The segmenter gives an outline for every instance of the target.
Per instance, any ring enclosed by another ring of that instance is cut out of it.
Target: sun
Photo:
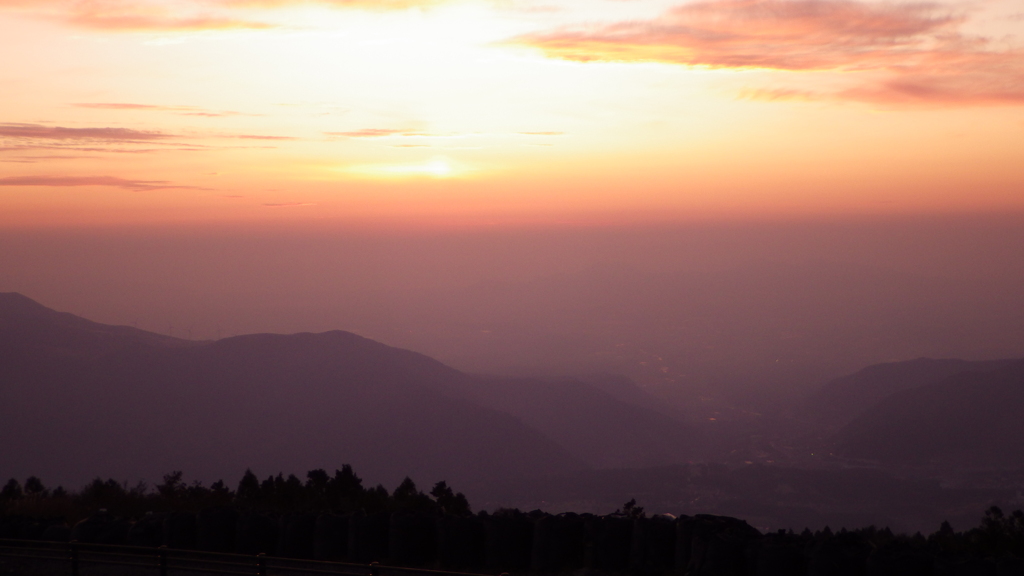
[[[429,163],[425,166],[426,172],[436,177],[444,177],[450,175],[452,172],[452,168],[446,161],[440,160],[436,160]]]

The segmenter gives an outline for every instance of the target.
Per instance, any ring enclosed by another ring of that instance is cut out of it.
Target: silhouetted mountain
[[[343,331],[287,335],[259,334],[200,342],[170,338],[127,327],[106,326],[51,310],[17,294],[2,294],[0,300],[0,437],[5,442],[0,477],[34,474],[58,483],[79,482],[96,475],[155,479],[169,470],[185,470],[190,476],[210,480],[249,468],[261,474],[353,464],[370,482],[396,483],[407,474],[428,482],[444,479],[469,492],[473,484],[509,481],[517,477],[563,473],[591,465],[621,465],[680,461],[691,444],[685,425],[645,409],[618,400],[581,382],[504,381],[471,377],[423,355],[387,346]]]
[[[888,397],[867,410],[835,434],[837,448],[842,453],[854,457],[901,463],[936,462],[963,465],[993,465],[1010,466],[1020,464],[1024,456],[1024,361],[1014,361],[994,370],[956,374],[940,382],[902,391]]]
[[[895,393],[939,382],[957,374],[974,371],[979,372],[994,370],[1009,364],[1014,360],[970,361],[954,359],[941,359],[919,358],[914,360],[879,364],[867,367],[852,374],[831,380],[809,398],[805,406],[805,413],[812,419],[826,422],[834,428],[847,424],[865,410]]]
[[[50,479],[78,481],[99,474],[125,478],[157,478],[165,471],[179,468],[200,479],[232,474],[249,467],[262,473],[353,464],[370,478],[395,482],[407,475],[467,482],[579,468],[579,461],[549,439],[509,415],[476,405],[451,393],[455,384],[470,377],[421,355],[389,347],[349,333],[241,336],[213,342],[189,343],[129,328],[105,326],[49,310],[21,296],[7,294],[0,301],[0,376],[0,436],[5,444],[0,476],[22,475],[31,470]]]

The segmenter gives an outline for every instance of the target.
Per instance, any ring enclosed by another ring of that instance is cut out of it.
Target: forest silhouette
[[[947,521],[931,535],[905,535],[872,526],[852,530],[780,531],[763,534],[741,519],[703,514],[693,516],[647,515],[633,498],[612,514],[549,514],[536,510],[526,513],[513,509],[473,513],[465,496],[441,481],[425,494],[407,477],[392,493],[380,485],[368,489],[348,464],[331,475],[321,469],[308,471],[304,482],[293,474],[270,476],[261,481],[248,469],[234,491],[220,480],[207,487],[198,482],[186,483],[181,472],[171,472],[152,488],[141,482],[135,486],[98,478],[77,491],[46,487],[37,477],[9,480],[0,491],[0,538],[142,546],[367,563],[458,571],[569,572],[585,569],[598,573],[751,576],[842,574],[1018,574],[1024,567],[1024,511],[1005,514],[996,506],[987,509],[978,527],[957,533]]]

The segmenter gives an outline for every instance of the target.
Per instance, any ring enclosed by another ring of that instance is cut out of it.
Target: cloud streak
[[[195,139],[229,139],[279,142],[297,140],[298,138],[286,136],[251,134],[215,134],[186,136],[157,131],[146,131],[127,128],[101,127],[74,128],[33,124],[3,123],[0,127],[0,143],[7,144],[0,147],[0,151],[55,150],[87,152],[140,153],[175,151],[201,151],[225,148],[221,146],[212,146],[195,143]]]
[[[395,129],[367,128],[352,131],[336,132],[325,132],[326,135],[331,136],[350,138],[378,138],[392,136],[399,136],[422,135],[421,133]]]
[[[168,181],[156,180],[132,180],[109,176],[54,176],[43,175],[39,176],[25,176],[0,178],[0,186],[23,187],[39,186],[44,187],[73,187],[94,186],[111,187],[125,189],[133,191],[150,191],[166,189],[188,189],[203,190],[205,189],[193,186],[176,185]]]
[[[226,137],[239,139],[258,140],[281,141],[287,141],[296,140],[299,138],[284,136],[260,135],[241,134],[243,135],[231,135]]]
[[[0,0],[0,10],[10,9],[61,22],[77,27],[108,32],[184,32],[230,30],[262,30],[279,27],[272,23],[244,18],[244,9],[271,9],[299,5],[318,4],[340,9],[393,10],[438,4],[445,0],[194,0],[190,1],[132,0]]]
[[[539,48],[551,56],[577,61],[664,62],[719,68],[765,68],[791,70],[812,70],[875,66],[880,62],[888,62],[910,49],[918,48],[925,36],[948,30],[962,19],[953,16],[937,14],[932,6],[923,4],[892,6],[871,5],[850,0],[711,0],[677,6],[654,20],[615,23],[588,29],[565,29],[520,37],[517,42]]]
[[[114,110],[143,110],[166,111],[191,111],[196,110],[199,108],[188,106],[174,106],[152,105],[132,103],[75,103],[71,106],[91,109]]]
[[[193,106],[176,106],[154,105],[131,103],[73,103],[72,106],[79,108],[107,110],[149,111],[168,112],[186,116],[219,117],[238,116],[243,114],[239,112],[229,111],[212,111]]]
[[[0,137],[23,139],[44,140],[83,140],[130,143],[149,142],[171,138],[171,135],[156,131],[143,131],[125,128],[102,127],[94,128],[72,128],[57,126],[48,126],[36,124],[4,123],[0,125]]]
[[[537,48],[550,57],[582,62],[656,62],[717,69],[763,69],[792,72],[835,71],[862,73],[861,86],[837,92],[830,97],[887,102],[923,102],[955,104],[1024,103],[1024,51],[992,49],[987,39],[962,35],[957,30],[966,18],[925,3],[893,5],[843,0],[705,0],[675,7],[652,20],[621,22],[589,27],[566,28],[517,37],[509,42]]]

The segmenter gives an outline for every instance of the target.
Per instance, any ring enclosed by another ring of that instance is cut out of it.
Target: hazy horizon
[[[54,308],[104,323],[128,325],[181,338],[209,339],[245,333],[348,330],[382,342],[427,354],[462,370],[505,375],[575,375],[596,372],[622,373],[661,396],[719,395],[735,389],[764,398],[791,393],[875,363],[926,357],[978,360],[1024,356],[1024,298],[1017,289],[1024,277],[1024,215],[948,215],[769,222],[696,222],[670,225],[381,231],[289,227],[229,230],[219,227],[6,231],[0,234],[0,291],[16,291]]]

